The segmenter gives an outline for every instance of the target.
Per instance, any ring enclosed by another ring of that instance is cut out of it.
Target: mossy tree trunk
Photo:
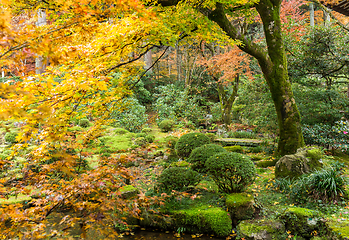
[[[268,48],[266,51],[245,37],[243,31],[239,31],[228,19],[225,13],[224,5],[220,3],[216,3],[216,9],[209,13],[208,17],[219,25],[231,38],[240,40],[243,44],[239,46],[241,50],[251,55],[257,59],[270,90],[277,114],[278,120],[280,139],[279,137],[278,149],[276,154],[283,155],[294,153],[300,147],[304,146],[303,136],[301,131],[300,114],[296,105],[288,75],[286,56],[282,36],[280,14],[280,7],[282,0],[261,0],[256,4],[256,8],[263,22],[265,36]]]
[[[286,56],[283,42],[281,29],[280,10],[282,0],[261,0],[257,3],[249,2],[244,7],[256,8],[262,20],[267,44],[267,51],[252,41],[245,35],[245,29],[233,25],[226,16],[225,11],[230,12],[232,9],[227,10],[224,4],[217,2],[214,9],[198,9],[212,21],[216,22],[227,35],[233,39],[241,41],[240,49],[257,59],[270,90],[277,114],[278,120],[280,139],[279,137],[278,149],[276,154],[283,155],[295,153],[298,148],[304,146],[303,136],[301,131],[300,114],[296,105],[288,75]],[[178,4],[179,0],[157,0],[163,6],[172,6]]]
[[[230,125],[232,122],[232,113],[231,115],[233,105],[235,100],[237,96],[238,87],[239,83],[239,75],[237,75],[234,80],[233,85],[232,93],[229,94],[229,92],[225,90],[224,86],[222,84],[218,83],[218,87],[217,88],[219,95],[221,111],[221,118],[222,122],[226,125]]]

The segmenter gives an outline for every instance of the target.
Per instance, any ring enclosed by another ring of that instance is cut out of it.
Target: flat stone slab
[[[219,138],[221,139],[216,139],[215,142],[223,143],[224,145],[229,146],[237,145],[244,146],[249,146],[253,147],[258,146],[263,142],[262,140],[254,139],[236,138]]]

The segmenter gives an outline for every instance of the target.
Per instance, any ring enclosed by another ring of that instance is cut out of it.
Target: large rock
[[[329,234],[330,232],[326,224],[326,221],[320,212],[304,208],[294,207],[286,210],[280,217],[285,223],[286,229],[291,232],[292,235],[297,235],[297,236],[305,239],[309,239],[315,235],[324,236]]]
[[[286,155],[281,158],[275,165],[275,178],[283,178],[288,177],[291,179],[297,178],[302,175],[313,171],[322,167],[322,160],[323,154],[321,150],[317,148],[313,147],[314,148],[304,148],[298,149],[296,154],[290,155]]]
[[[247,220],[240,222],[238,226],[237,227],[238,236],[242,239],[251,240],[283,240],[285,239],[284,232],[285,234],[285,226],[280,222],[275,220],[271,220],[264,219],[260,220]]]
[[[244,220],[251,219],[253,216],[255,212],[255,207],[254,196],[250,194],[246,193],[235,193],[228,195],[226,199],[226,204],[227,208],[231,215],[232,220],[234,225],[236,225],[239,221]]]

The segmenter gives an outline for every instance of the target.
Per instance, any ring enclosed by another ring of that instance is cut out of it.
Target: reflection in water
[[[119,239],[132,240],[163,240],[161,239],[168,240],[187,240],[191,239],[206,240],[217,240],[226,239],[224,238],[220,238],[203,235],[200,237],[192,236],[191,234],[187,233],[188,234],[183,234],[179,237],[174,237],[174,233],[168,232],[167,233],[163,232],[156,232],[142,231],[138,231],[140,232],[136,232],[133,236],[126,236],[126,234],[123,238],[119,238]]]

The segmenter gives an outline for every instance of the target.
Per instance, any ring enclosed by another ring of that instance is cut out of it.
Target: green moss
[[[123,135],[124,134],[129,133],[129,131],[123,128],[115,128],[114,131],[115,134],[119,135]]]
[[[20,195],[16,196],[12,196],[7,199],[1,198],[0,199],[0,205],[4,204],[8,205],[6,204],[9,204],[23,203],[27,202],[31,200],[31,197],[27,195],[18,194]]]
[[[119,192],[120,192],[122,197],[125,198],[131,198],[135,196],[139,193],[139,190],[135,187],[131,185],[128,185],[124,186],[120,188],[119,187]]]
[[[310,158],[311,160],[315,160],[317,161],[321,159],[322,157],[323,159],[323,154],[321,150],[318,148],[312,148],[314,149],[309,149],[306,154],[306,157]]]
[[[239,145],[236,145],[232,146],[227,146],[223,148],[230,152],[234,152],[243,153],[243,148]]]
[[[172,162],[170,165],[170,167],[189,167],[189,163],[186,161],[175,161],[177,162]]]
[[[320,236],[328,234],[328,229],[324,221],[320,212],[304,208],[295,207],[287,209],[281,216],[281,220],[282,218],[285,222],[285,226],[292,234],[300,236],[306,238],[312,238],[312,232],[316,231]]]
[[[223,236],[227,236],[231,233],[232,227],[232,223],[229,214],[220,208],[216,207],[210,207],[209,205],[205,205],[200,207],[187,209],[183,210],[175,211],[173,216],[178,227],[184,227],[189,230],[193,232],[198,232],[215,234],[215,235],[223,237]]]
[[[261,220],[245,220],[243,221],[237,226],[238,236],[245,239],[264,239],[266,235],[269,235],[268,239],[276,240],[277,239],[284,240],[285,238],[284,234],[285,230],[285,229],[284,225],[280,222],[273,220],[267,220],[263,219]]]
[[[349,238],[349,221],[338,221],[332,220],[328,222],[329,229],[333,232],[333,234],[341,238],[342,239]]]
[[[229,211],[235,224],[240,220],[244,220],[252,218],[255,211],[254,204],[254,196],[250,194],[246,193],[235,193],[228,195],[226,199],[226,204]]]
[[[256,162],[256,166],[258,167],[265,168],[272,166],[276,166],[275,165],[278,160],[279,159],[272,159],[270,160],[263,160]]]

